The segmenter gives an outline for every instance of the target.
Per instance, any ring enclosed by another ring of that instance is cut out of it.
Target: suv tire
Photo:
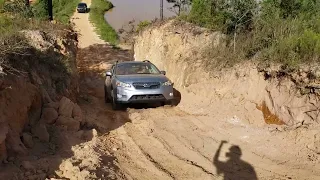
[[[162,102],[162,106],[165,106],[174,107],[174,105],[173,100],[168,100],[170,101],[166,101]]]
[[[105,103],[110,103],[110,99],[108,95],[106,86],[104,86],[104,95]]]
[[[115,110],[120,110],[122,107],[122,105],[115,100],[115,95],[113,95],[112,102],[112,109]],[[113,91],[111,92],[114,94],[115,94]]]

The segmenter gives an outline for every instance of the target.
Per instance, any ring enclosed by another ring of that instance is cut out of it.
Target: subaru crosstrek
[[[78,4],[77,8],[77,12],[80,13],[84,13],[88,12],[88,8],[86,3],[81,2],[81,3]]]
[[[113,109],[117,109],[121,108],[121,105],[125,103],[141,103],[160,102],[164,104],[168,104],[172,105],[172,101],[174,97],[173,92],[173,84],[165,75],[165,71],[161,71],[153,64],[149,61],[132,61],[120,62],[113,65],[110,71],[106,72],[106,77],[104,86],[105,94],[105,102],[111,102]]]

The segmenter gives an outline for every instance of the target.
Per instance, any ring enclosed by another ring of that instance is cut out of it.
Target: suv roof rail
[[[150,63],[150,61],[149,60],[145,60],[142,62],[146,62]]]

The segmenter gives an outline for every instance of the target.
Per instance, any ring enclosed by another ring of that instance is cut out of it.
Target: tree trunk
[[[28,7],[30,6],[30,4],[29,0],[25,0],[25,6]]]
[[[53,19],[53,11],[52,0],[48,0],[48,5],[47,3],[48,8],[48,12],[49,20],[52,21]]]

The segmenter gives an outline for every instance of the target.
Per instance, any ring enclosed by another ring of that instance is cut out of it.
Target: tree
[[[252,26],[253,22],[254,14],[256,12],[258,5],[256,0],[227,0],[229,1],[221,0],[194,0],[192,3],[192,9],[190,15],[191,21],[199,22],[201,26],[202,25],[213,28],[218,28],[229,34],[231,34],[238,29],[241,30],[250,30]]]
[[[168,10],[170,10],[176,14],[177,15],[181,15],[182,12],[188,12],[190,5],[191,7],[192,0],[167,0],[168,3],[172,3],[174,5]]]
[[[29,8],[30,4],[29,0],[25,0],[25,4],[27,8],[28,6]]]

